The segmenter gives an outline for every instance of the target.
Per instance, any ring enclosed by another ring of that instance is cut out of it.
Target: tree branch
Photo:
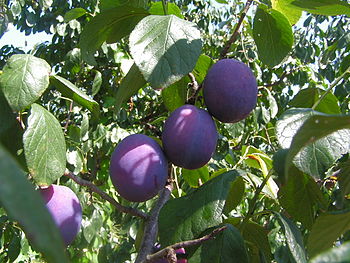
[[[210,233],[209,234],[197,239],[180,242],[177,243],[169,246],[151,255],[148,255],[146,260],[142,263],[148,263],[153,262],[158,259],[167,257],[169,254],[172,255],[173,251],[181,248],[185,248],[202,244],[202,243],[211,239],[216,235],[223,231],[227,228],[227,226],[223,226],[214,230]]]
[[[145,213],[137,209],[131,207],[127,207],[122,205],[116,201],[113,197],[104,192],[95,185],[89,181],[85,180],[70,173],[65,173],[64,175],[68,177],[80,185],[89,188],[89,190],[98,194],[103,199],[107,201],[113,205],[117,210],[121,212],[130,214],[134,216],[139,217],[145,220],[147,220],[149,216]]]
[[[240,15],[239,21],[238,22],[233,33],[220,54],[220,59],[223,59],[227,54],[232,44],[236,41],[240,28],[247,13],[253,1],[254,0],[247,0],[246,4]]]
[[[140,263],[144,262],[149,254],[151,254],[156,240],[158,229],[158,217],[161,209],[164,205],[169,199],[171,194],[172,189],[172,185],[168,183],[165,188],[160,191],[158,201],[152,209],[148,218],[145,223],[144,233],[139,253],[136,259],[135,263]]]

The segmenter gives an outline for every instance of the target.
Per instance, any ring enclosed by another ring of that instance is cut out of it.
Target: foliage
[[[38,44],[27,52],[18,47],[4,46],[0,49],[0,262],[92,262],[145,262],[146,256],[154,253],[153,245],[174,246],[178,242],[197,241],[185,248],[188,262],[227,262],[233,258],[241,262],[338,262],[348,260],[350,232],[349,202],[350,184],[349,176],[350,128],[349,122],[350,82],[350,4],[344,0],[268,0],[258,1],[218,0],[214,1],[194,0],[159,1],[135,0],[40,0],[5,0],[0,2],[0,37],[4,34],[10,22],[27,36],[42,31],[52,35],[52,41]],[[249,116],[237,123],[225,123],[215,120],[219,136],[215,153],[207,165],[194,171],[170,165],[170,183],[155,197],[145,202],[130,202],[122,198],[114,188],[109,175],[110,157],[117,144],[128,135],[140,133],[150,136],[160,143],[164,123],[172,111],[187,103],[205,109],[202,88],[202,83],[210,67],[221,58],[232,58],[243,62],[254,72],[258,85],[258,103]],[[83,209],[82,228],[71,245],[64,251],[63,243],[35,188],[53,184],[66,185],[77,194]],[[223,225],[224,230],[204,242],[205,237]],[[147,232],[158,225],[159,232]]]

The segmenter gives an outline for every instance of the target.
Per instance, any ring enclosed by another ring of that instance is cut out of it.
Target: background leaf
[[[231,183],[239,174],[235,171],[231,171],[216,177],[204,184],[193,192],[182,197],[170,200],[167,202],[160,212],[159,219],[159,233],[160,243],[165,246],[181,241],[189,240],[197,237],[205,230],[210,227],[216,226],[222,222],[222,212],[230,187]]]
[[[311,257],[316,255],[326,249],[331,248],[334,242],[343,234],[350,229],[350,211],[341,211],[332,213],[322,214],[317,218],[311,230],[308,238],[307,245],[308,251]]]
[[[85,9],[81,8],[74,8],[70,10],[64,15],[64,21],[67,23],[72,20],[76,19],[86,14],[88,12]]]
[[[181,19],[173,15],[164,16],[150,15],[142,20],[135,28],[131,34],[129,39],[130,50],[136,64],[147,82],[149,82],[154,89],[164,88],[179,80],[185,75],[192,71],[195,66],[201,51],[202,45],[200,37],[200,32],[194,23]]]
[[[114,43],[131,33],[131,32],[139,21],[144,17],[148,15],[147,11],[143,9],[129,6],[122,6],[109,9],[97,15],[85,26],[80,38],[80,45],[83,59],[91,65],[97,65],[94,56],[95,52],[99,49],[104,42],[110,43]]]
[[[189,259],[189,263],[193,262],[194,263],[222,263],[226,262],[239,263],[248,263],[248,257],[244,242],[244,240],[241,235],[238,229],[233,226],[229,224],[226,224],[227,228],[216,236],[215,238],[205,242],[196,250],[193,256]]]
[[[283,230],[287,243],[289,249],[295,261],[296,262],[301,263],[305,263],[307,262],[306,258],[306,254],[301,233],[297,226],[289,219],[287,218],[283,215],[279,213],[275,213],[280,224]]]
[[[348,152],[350,148],[350,130],[345,128],[350,127],[347,123],[350,117],[346,116],[337,116],[327,115],[308,109],[290,109],[283,114],[277,124],[276,128],[278,141],[283,148],[290,148],[286,160],[286,165],[285,169],[288,169],[288,165],[291,161],[302,171],[316,178],[323,178],[324,174],[336,160],[340,158],[343,154]]]
[[[92,99],[72,83],[66,79],[57,75],[55,75],[50,77],[50,81],[52,85],[54,85],[57,89],[59,91],[63,94],[62,95],[73,100],[73,101],[90,110],[95,118],[98,118],[100,112],[100,108],[98,103]]]
[[[13,55],[6,63],[6,64],[3,70],[3,74],[0,75],[0,86],[9,104],[14,111],[20,111],[34,103],[43,93],[47,88],[49,84],[49,75],[51,71],[51,66],[44,60],[27,54]]]
[[[350,5],[344,1],[338,0],[292,0],[291,3],[292,6],[311,13],[314,14],[325,15],[329,16],[344,15],[350,16]]]
[[[310,263],[337,263],[344,262],[344,263],[348,261],[350,257],[350,242],[346,242],[341,245],[328,250],[318,255],[310,260]]]
[[[39,193],[35,191],[33,186],[28,182],[23,172],[19,168],[15,162],[0,144],[0,167],[1,171],[0,176],[1,183],[0,186],[0,200],[2,205],[13,219],[18,221],[35,248],[42,252],[48,262],[59,263],[63,263],[68,262],[63,246],[63,242],[58,230],[50,216]]]
[[[257,10],[254,18],[253,31],[253,37],[258,49],[259,58],[260,58],[262,62],[271,67],[273,67],[280,63],[286,56],[290,51],[292,47],[294,39],[292,29],[287,18],[281,13],[276,10],[272,9],[268,9],[262,5],[260,5]]]
[[[31,113],[28,119],[28,125],[23,137],[25,157],[26,157],[28,168],[30,173],[37,184],[46,186],[52,184],[57,179],[62,176],[65,171],[66,165],[66,146],[63,131],[57,119],[49,112],[41,106],[37,104],[33,104],[31,108]]]
[[[162,2],[153,2],[149,10],[150,14],[153,15],[164,15],[163,5]],[[174,15],[182,19],[184,18],[182,14],[181,13],[181,9],[174,3],[170,3],[171,2],[167,3],[167,5],[168,10],[167,11],[169,15]]]

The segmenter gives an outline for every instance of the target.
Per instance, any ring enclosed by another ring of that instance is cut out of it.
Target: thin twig
[[[180,242],[177,243],[164,248],[157,252],[151,255],[148,255],[146,260],[142,263],[147,263],[155,261],[157,259],[167,257],[168,253],[181,248],[185,248],[202,244],[204,242],[209,240],[213,238],[218,234],[223,231],[227,228],[227,226],[223,226],[214,230],[210,233],[209,234],[197,239]]]
[[[199,87],[199,86],[197,82],[193,73],[188,73],[188,75],[191,81],[191,85],[193,89],[193,90],[197,91]]]
[[[240,17],[238,23],[237,23],[234,31],[230,38],[223,49],[220,55],[220,59],[225,58],[231,46],[235,41],[237,38],[239,31],[240,28],[247,13],[253,1],[254,0],[248,0],[246,3],[246,4],[240,15]]]
[[[158,200],[155,205],[151,210],[149,218],[146,220],[145,225],[143,236],[139,253],[136,259],[135,263],[140,263],[145,261],[148,255],[152,253],[153,247],[155,243],[158,231],[158,217],[161,209],[164,205],[170,198],[171,193],[172,189],[172,185],[168,183],[165,188],[160,191]]]
[[[112,197],[106,193],[104,192],[95,185],[89,181],[83,179],[79,177],[75,176],[71,173],[65,173],[64,175],[68,177],[80,185],[89,188],[89,190],[98,194],[103,199],[107,201],[113,205],[117,210],[121,212],[130,214],[134,216],[139,217],[145,220],[147,220],[148,216],[147,214],[137,209],[131,207],[127,207],[120,204]]]

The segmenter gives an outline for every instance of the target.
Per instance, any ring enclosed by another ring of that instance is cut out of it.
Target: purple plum
[[[185,105],[178,108],[170,114],[169,118],[165,122],[162,136],[163,148],[169,160],[176,165],[188,169],[196,169],[205,165],[210,159],[215,151],[218,137],[218,135],[214,120],[207,111],[198,108],[192,105]]]
[[[112,182],[119,194],[124,198],[130,201],[137,202],[142,202],[150,199],[156,195],[165,185],[168,177],[168,165],[167,160],[159,144],[151,138],[142,134],[134,134],[123,139],[116,147],[112,155],[110,165],[110,174]]]
[[[255,107],[257,102],[257,84],[256,79],[251,70],[247,65],[239,61],[232,59],[221,59],[211,67],[208,72],[203,83],[203,88],[204,100],[210,114],[220,121],[226,123],[234,123],[246,118]]]
[[[44,200],[46,206],[59,229],[65,244],[67,246],[72,243],[74,239],[79,231],[81,226],[82,216],[82,209],[79,200],[73,191],[69,188],[65,186],[55,185],[50,185],[49,187],[40,189],[40,192]]]

